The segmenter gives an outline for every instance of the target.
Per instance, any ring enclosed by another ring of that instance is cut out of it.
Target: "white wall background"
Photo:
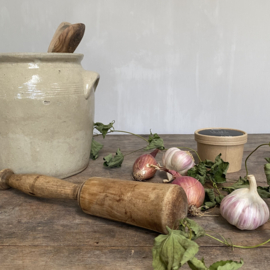
[[[161,134],[191,134],[197,129],[207,127],[228,127],[242,129],[249,133],[270,133],[270,0],[264,0],[53,0],[0,0],[0,52],[46,52],[51,39],[58,25],[63,21],[74,23],[83,22],[86,26],[85,36],[76,51],[84,54],[83,67],[100,73],[101,77],[96,93],[96,108],[95,121],[108,123],[112,120],[116,121],[115,128],[141,134],[151,132]]]

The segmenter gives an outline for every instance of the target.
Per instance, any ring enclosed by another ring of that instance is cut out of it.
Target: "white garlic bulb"
[[[234,191],[223,199],[220,206],[220,211],[222,216],[231,224],[242,230],[253,230],[257,228],[267,222],[269,218],[269,209],[267,205],[263,199],[259,195],[257,191],[257,186],[255,177],[252,175],[248,175],[247,178],[250,184],[249,188],[241,188]]]
[[[162,158],[163,166],[169,170],[173,170],[181,174],[182,175],[186,175],[187,171],[195,165],[194,159],[191,153],[187,151],[183,151],[175,147],[171,147],[173,148],[170,148],[164,153]]]

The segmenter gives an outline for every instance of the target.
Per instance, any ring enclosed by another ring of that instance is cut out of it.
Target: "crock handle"
[[[91,91],[95,91],[97,86],[99,82],[100,75],[98,73],[90,71],[84,71],[83,77],[84,79],[84,94],[86,99],[88,99],[91,93]]]

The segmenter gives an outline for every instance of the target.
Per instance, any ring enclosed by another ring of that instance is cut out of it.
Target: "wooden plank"
[[[13,189],[1,190],[0,203],[0,253],[1,269],[13,270],[20,269],[124,269],[151,269],[152,259],[151,249],[154,243],[154,239],[158,233],[128,225],[88,215],[81,211],[76,201],[68,200],[44,199],[31,197]],[[119,146],[123,152],[127,153],[143,147],[145,143],[141,140],[133,136],[115,135],[107,136],[104,141],[101,136],[96,139],[106,143],[96,161],[91,160],[87,169],[81,173],[65,179],[74,183],[81,183],[92,176],[97,176],[119,178],[133,181],[131,174],[133,163],[138,156],[145,153],[143,150],[127,155],[121,168],[110,169],[104,168],[102,157],[115,152]],[[233,259],[238,261],[243,257],[245,264],[244,269],[268,269],[270,243],[260,248],[250,250],[232,249],[221,244],[208,237],[204,237],[196,240],[201,246],[198,258],[203,256],[207,265],[219,260]],[[194,219],[210,234],[216,237],[220,234],[227,239],[230,238],[234,244],[243,245],[252,245],[261,243],[270,238],[270,222],[254,231],[241,231],[227,223],[219,214],[219,209],[215,208],[208,214],[212,215]],[[259,185],[267,185],[263,170],[264,158],[270,156],[269,147],[262,147],[248,160],[249,172],[255,175]],[[196,149],[196,143],[192,135],[164,135],[165,146],[170,147],[182,145]],[[267,141],[269,135],[264,134],[260,135],[250,135],[244,152],[243,163],[246,156],[258,145]],[[227,175],[231,183],[241,175],[245,176],[245,170],[242,165],[242,171]],[[150,182],[162,182],[165,174],[159,171]],[[163,153],[158,153],[157,160],[161,162]],[[268,206],[270,206],[270,199],[266,199]],[[187,266],[181,269],[189,269]]]
[[[77,246],[87,245],[110,246],[130,246],[129,240],[133,240],[132,245],[152,246],[153,240],[159,233],[112,221],[84,214],[73,201],[60,201],[54,200],[50,202],[38,198],[26,197],[23,203],[21,199],[16,201],[20,207],[12,205],[8,208],[1,207],[1,224],[0,243],[6,245],[32,244],[39,245],[53,245],[57,244],[68,245],[75,242]],[[231,239],[235,245],[252,245],[262,243],[270,238],[270,220],[263,226],[253,231],[241,231],[226,222],[219,214],[219,209],[217,208],[209,213],[214,215],[194,218],[207,232],[215,237],[221,238],[219,234],[227,239]],[[203,246],[220,246],[221,244],[210,238],[205,237],[197,240]]]
[[[116,247],[108,248],[91,247],[57,246],[8,246],[6,247],[0,247],[1,261],[1,268],[7,270],[34,270],[38,269],[63,270],[61,269],[74,270],[103,269],[107,270],[111,269],[146,270],[152,269],[152,252],[150,247],[136,247],[120,248]],[[226,247],[201,247],[196,257],[200,260],[203,256],[208,267],[213,263],[220,260],[226,260],[231,259],[238,262],[242,258],[244,262],[243,270],[264,270],[269,269],[269,253],[270,249],[264,250],[264,252],[260,249],[247,250],[239,249],[233,249]],[[181,269],[185,270],[190,269],[186,264]]]

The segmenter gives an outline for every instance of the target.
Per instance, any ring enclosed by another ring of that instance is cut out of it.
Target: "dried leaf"
[[[162,150],[165,149],[163,139],[158,136],[160,135],[156,134],[158,133],[152,134],[151,131],[148,139],[149,144],[145,149],[145,150],[158,149]]]
[[[189,267],[193,270],[208,270],[208,269],[205,265],[203,257],[202,260],[200,260],[195,257],[193,259],[188,262]]]
[[[94,160],[96,160],[98,158],[98,154],[101,149],[103,148],[103,145],[102,144],[98,142],[93,139],[92,138],[91,149],[90,158]]]
[[[197,223],[193,220],[188,218],[183,218],[185,219],[180,220],[179,230],[184,233],[182,234],[187,238],[194,240],[200,237],[205,235],[205,232],[203,228]]]
[[[154,246],[152,250],[153,256],[153,266],[154,270],[177,270],[188,261],[194,257],[198,251],[199,247],[195,242],[183,236],[181,231],[177,230],[172,230],[167,227],[168,235],[161,235],[155,238],[155,242]]]
[[[187,175],[199,180],[202,184],[203,186],[207,180],[216,183],[222,183],[226,181],[226,174],[229,166],[229,162],[224,162],[221,158],[221,154],[220,154],[215,158],[215,162],[213,162],[209,160],[198,162],[200,163],[194,166],[194,167],[188,170]]]
[[[110,154],[102,159],[106,162],[103,163],[103,165],[106,167],[110,168],[121,167],[121,165],[124,159],[124,157],[120,150],[121,149],[118,149],[114,157],[112,154]]]
[[[104,139],[106,135],[109,131],[114,129],[113,124],[116,122],[114,121],[113,121],[107,125],[102,124],[104,123],[98,122],[94,123],[94,128],[96,128],[103,136]]]
[[[240,262],[233,261],[231,260],[223,261],[219,261],[213,264],[209,267],[209,270],[236,270],[242,267],[244,263],[242,259],[241,258]]]

